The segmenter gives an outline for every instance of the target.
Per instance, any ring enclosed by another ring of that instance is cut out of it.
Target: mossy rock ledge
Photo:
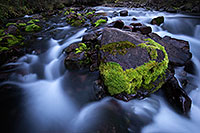
[[[115,96],[123,94],[130,95],[141,96],[141,95],[145,96],[154,92],[161,88],[164,83],[168,80],[170,76],[168,68],[169,59],[168,61],[168,55],[163,46],[156,42],[146,36],[142,35],[138,33],[126,32],[113,28],[105,28],[103,32],[101,43],[100,53],[101,57],[101,62],[99,68],[101,76],[103,82],[107,89],[110,95]]]

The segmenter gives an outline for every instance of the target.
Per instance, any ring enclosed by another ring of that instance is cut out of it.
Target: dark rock
[[[124,10],[120,11],[120,16],[128,16],[128,11],[127,10]]]
[[[151,24],[160,26],[163,22],[164,24],[164,17],[162,16],[158,16],[160,17],[153,18],[151,22]]]
[[[113,23],[108,24],[108,27],[110,27],[122,29],[124,26],[124,22],[122,20],[119,20],[115,21],[111,22]]]
[[[90,71],[93,72],[98,70],[98,64],[96,62],[90,66]]]
[[[172,13],[176,13],[178,11],[175,9],[170,7],[170,8],[167,9],[168,12]]]
[[[143,34],[148,34],[152,32],[152,30],[150,26],[143,26],[139,28],[139,31]]]
[[[96,80],[95,82],[94,80],[93,86],[95,98],[97,100],[99,100],[105,97],[106,95],[107,97],[105,90],[104,89],[103,82],[102,84],[101,80]]]
[[[196,75],[195,66],[194,62],[190,60],[191,61],[189,61],[185,64],[184,71],[185,71],[191,74],[195,75],[195,73]]]
[[[175,66],[181,66],[185,65],[185,63],[191,59],[192,55],[189,50],[189,43],[186,41],[173,38],[166,36],[163,38],[162,38],[158,35],[154,33],[149,34],[150,37],[157,42],[164,46],[168,54],[169,59],[170,63],[171,64]]]
[[[78,43],[74,43],[68,46],[65,50],[66,53],[68,54],[73,51],[77,48],[80,46],[78,46],[79,42]]]
[[[133,21],[137,21],[137,18],[133,17],[132,19]]]
[[[120,14],[116,11],[113,12],[113,17],[115,17],[119,15]]]
[[[187,114],[190,110],[192,101],[191,100],[190,98],[184,90],[182,90],[178,84],[178,80],[177,82],[176,78],[172,78],[172,79],[168,81],[168,82],[164,84],[162,88],[164,92],[164,94],[167,100],[177,112],[187,115]]]
[[[85,52],[82,52],[77,54],[74,52],[70,52],[72,53],[69,53],[65,59],[65,67],[70,70],[76,70],[81,69],[84,65],[83,61],[87,59],[85,55]]]
[[[123,30],[132,32],[133,30],[134,29],[130,26],[125,25],[123,28]]]
[[[91,33],[84,35],[82,41],[82,42],[86,42],[90,41],[93,42],[97,40],[97,35],[94,33]]]
[[[143,25],[140,23],[131,23],[130,25],[134,27],[141,26]]]
[[[19,34],[20,31],[19,30],[16,26],[12,25],[10,25],[5,32],[5,33],[10,34],[16,35]]]
[[[145,38],[146,37],[138,33],[130,32],[123,31],[116,28],[105,28],[103,31],[102,39],[101,40],[101,44],[104,45],[110,43],[122,41],[128,41],[132,43],[137,45],[138,44],[142,43]]]

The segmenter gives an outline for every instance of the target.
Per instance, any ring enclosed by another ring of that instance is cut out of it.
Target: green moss
[[[86,16],[91,15],[92,15],[96,12],[92,11],[94,12],[90,12],[86,13]]]
[[[33,24],[26,26],[25,32],[26,31],[27,32],[31,32],[40,31],[41,29],[41,27],[35,24]]]
[[[40,22],[41,21],[37,19],[33,19],[29,21],[26,23],[33,24],[36,22]]]
[[[0,37],[4,35],[5,35],[5,33],[3,29],[0,29]]]
[[[76,54],[80,53],[84,51],[88,51],[90,48],[89,49],[85,43],[79,43],[78,46],[79,44],[79,48],[76,48],[75,51]]]
[[[9,50],[9,48],[5,47],[1,47],[0,45],[0,52]]]
[[[17,37],[13,35],[9,34],[6,35],[0,38],[0,42],[2,42],[2,41],[9,47],[10,47],[16,44],[19,44],[23,39],[21,36]]]
[[[20,27],[24,27],[28,24],[24,23],[19,23],[18,26]]]
[[[127,49],[130,48],[135,48],[136,46],[136,45],[128,41],[119,41],[121,42],[117,42],[106,44],[108,45],[104,45],[99,49],[102,50],[105,52],[109,52],[111,54],[116,55],[118,53],[123,55],[127,53]]]
[[[64,15],[69,15],[71,13],[69,11],[65,11]]]
[[[108,22],[104,19],[100,19],[98,20],[94,23],[95,25],[95,27],[97,27],[103,23],[104,23]]]
[[[6,27],[8,27],[12,25],[17,26],[17,24],[15,23],[8,23],[7,22]]]
[[[146,39],[147,42],[144,43],[139,45],[139,47],[146,48],[147,48],[148,51],[152,52],[153,48],[157,54],[156,49],[161,50],[162,50],[165,56],[165,57],[162,62],[157,62],[153,59],[158,56],[154,53],[153,54],[151,58],[153,58],[147,63],[143,63],[145,64],[137,67],[138,68],[132,69],[134,68],[123,70],[123,68],[119,64],[115,62],[111,62],[101,63],[99,68],[100,72],[103,77],[104,81],[104,83],[108,88],[108,90],[111,95],[118,94],[124,92],[128,94],[136,94],[138,90],[142,88],[147,90],[153,92],[157,90],[162,86],[164,82],[162,82],[164,73],[168,67],[168,63],[169,63],[167,52],[166,53],[165,48],[151,39]],[[159,78],[160,84],[156,86],[153,83]],[[111,48],[111,43],[110,46],[107,48]]]

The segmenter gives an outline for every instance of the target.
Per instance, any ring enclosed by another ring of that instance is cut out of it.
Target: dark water
[[[190,49],[193,55],[192,60],[195,65],[195,75],[187,74],[187,77],[195,87],[192,91],[188,91],[189,95],[193,101],[191,110],[189,114],[189,119],[176,113],[172,109],[160,95],[153,95],[142,100],[133,100],[127,103],[108,97],[100,101],[96,101],[93,90],[93,81],[98,78],[98,73],[91,73],[86,71],[74,72],[70,72],[64,68],[63,61],[65,56],[61,51],[73,42],[81,41],[82,37],[85,33],[87,29],[83,28],[76,29],[67,25],[63,27],[60,23],[55,23],[60,31],[54,38],[45,39],[40,38],[36,41],[48,49],[40,55],[28,54],[21,58],[16,62],[7,65],[18,65],[17,70],[13,73],[12,78],[8,81],[1,84],[7,86],[8,90],[0,92],[1,114],[1,129],[6,129],[7,131],[23,133],[60,133],[64,132],[68,133],[103,132],[109,132],[113,131],[122,132],[134,132],[153,133],[157,132],[174,133],[198,133],[200,130],[200,96],[199,83],[200,77],[199,73],[200,57],[200,17],[178,14],[171,14],[163,12],[147,11],[140,9],[129,9],[129,16],[125,17],[112,17],[113,11],[119,11],[123,8],[115,8],[95,7],[100,12],[106,12],[109,17],[108,23],[120,19],[124,21],[127,25],[131,23],[134,16],[141,22],[152,27],[153,31],[162,36],[168,35],[169,36],[189,41],[190,45]],[[165,16],[165,22],[161,27],[149,24],[152,18],[157,16]],[[178,79],[182,76],[178,73],[183,68],[181,67],[176,69],[176,76]]]

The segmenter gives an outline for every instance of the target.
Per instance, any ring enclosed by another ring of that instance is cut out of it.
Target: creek
[[[140,100],[132,100],[128,102],[120,101],[111,97],[107,97],[99,101],[95,100],[93,88],[93,81],[97,79],[98,73],[92,73],[87,70],[83,70],[79,72],[72,72],[67,70],[64,66],[64,59],[66,55],[61,51],[74,42],[81,41],[83,35],[86,34],[87,28],[75,28],[68,25],[63,25],[59,23],[55,24],[57,29],[61,31],[57,36],[65,36],[62,39],[48,38],[49,39],[39,38],[35,41],[47,50],[39,55],[32,54],[28,54],[22,57],[15,63],[10,63],[5,66],[17,65],[11,79],[1,84],[11,84],[19,87],[16,99],[11,99],[8,104],[12,104],[12,108],[6,106],[6,119],[13,119],[8,127],[12,127],[12,132],[27,133],[46,133],[67,132],[72,133],[93,132],[102,131],[107,132],[112,131],[108,128],[114,128],[119,132],[132,132],[153,133],[157,132],[168,133],[198,133],[200,130],[200,68],[200,17],[180,14],[174,14],[163,12],[153,11],[149,11],[142,9],[127,9],[130,15],[126,17],[114,16],[112,15],[114,11],[119,11],[126,8],[94,7],[99,12],[106,12],[108,15],[108,23],[120,19],[127,25],[133,22],[132,17],[138,18],[136,22],[139,22],[152,27],[153,32],[157,33],[162,37],[167,36],[188,41],[190,45],[190,50],[193,56],[192,61],[194,64],[194,74],[187,73],[187,78],[189,82],[185,89],[192,100],[192,106],[188,117],[183,116],[175,112],[161,95],[156,93],[147,98]],[[164,24],[160,26],[151,25],[149,21],[158,16],[164,16],[165,20]],[[178,67],[176,70],[176,78],[181,80],[181,71],[184,67]]]

